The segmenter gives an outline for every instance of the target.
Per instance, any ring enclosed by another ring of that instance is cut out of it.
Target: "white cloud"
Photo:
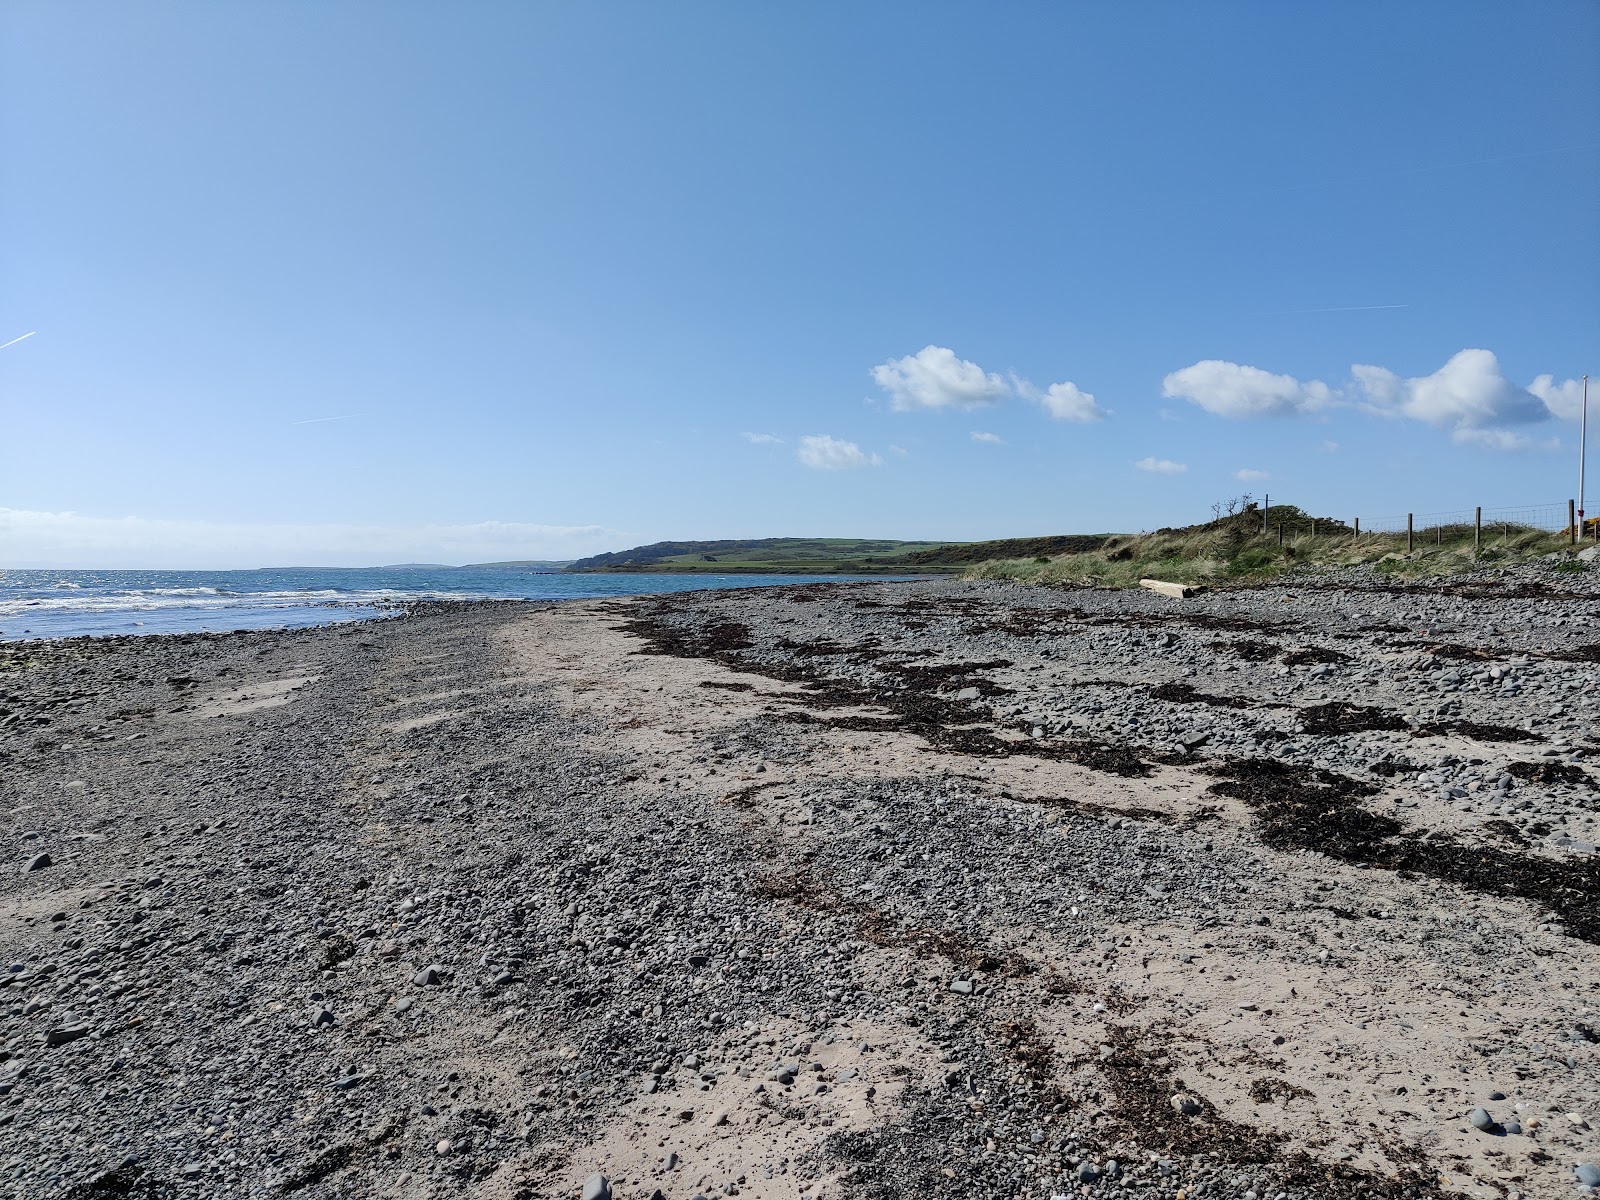
[[[1385,368],[1359,364],[1352,367],[1352,375],[1370,410],[1386,415],[1398,414],[1442,428],[1461,430],[1537,422],[1548,418],[1552,411],[1539,396],[1510,382],[1501,371],[1495,354],[1484,349],[1462,349],[1434,374],[1404,380]]]
[[[890,444],[889,448],[890,452],[898,456],[910,456],[910,451],[896,444]]]
[[[836,439],[827,435],[808,435],[801,438],[797,454],[798,460],[808,467],[819,470],[839,470],[879,466],[883,460],[875,453],[867,454],[854,442]]]
[[[1573,378],[1556,385],[1551,374],[1543,374],[1535,378],[1528,388],[1529,392],[1540,399],[1554,416],[1561,419],[1579,420],[1582,409],[1582,382]]]
[[[281,524],[86,516],[71,512],[46,512],[0,508],[0,541],[7,566],[65,569],[74,568],[222,569],[270,566],[351,566],[423,561],[453,564],[521,559],[570,559],[625,546],[637,537],[595,525],[567,526],[513,522],[387,526],[356,524]]]
[[[752,444],[783,444],[784,439],[772,434],[753,432],[743,432],[742,437]]]
[[[899,412],[921,409],[972,408],[994,404],[1009,394],[1010,388],[1000,375],[985,372],[975,363],[960,359],[948,348],[928,345],[914,355],[890,360],[871,369],[871,378],[889,395],[891,407]]]
[[[1137,461],[1133,464],[1142,471],[1172,476],[1185,473],[1188,469],[1186,465],[1169,460],[1156,458],[1152,456]]]
[[[1079,423],[1091,423],[1105,418],[1107,412],[1098,405],[1093,395],[1081,390],[1075,383],[1066,381],[1048,386],[1043,395],[1032,396],[1054,419]]]
[[[1277,375],[1255,367],[1219,360],[1203,360],[1166,376],[1163,382],[1163,396],[1187,400],[1216,415],[1233,418],[1310,413],[1329,406],[1335,398],[1331,388],[1319,381],[1303,382],[1288,375]]]
[[[990,432],[974,431],[969,435],[974,442],[1001,445],[1005,445],[1004,441],[1000,436]]]
[[[1258,368],[1219,360],[1207,360],[1168,375],[1163,382],[1163,395],[1184,398],[1208,411],[1226,417],[1305,414],[1334,406],[1354,406],[1378,416],[1413,419],[1450,432],[1455,442],[1504,449],[1522,449],[1535,444],[1531,438],[1506,430],[1506,426],[1524,426],[1556,417],[1572,420],[1580,407],[1581,384],[1575,379],[1557,383],[1552,375],[1540,375],[1525,389],[1506,378],[1494,353],[1483,349],[1464,349],[1430,375],[1405,378],[1382,366],[1354,364],[1349,385],[1335,390],[1319,381],[1303,382],[1289,375],[1275,375]],[[1323,449],[1336,452],[1338,443],[1324,442]]]
[[[1268,472],[1256,469],[1244,468],[1235,472],[1235,478],[1243,482],[1256,482],[1265,481],[1271,478]]]
[[[1321,449],[1326,453],[1338,453],[1342,448],[1341,443],[1331,440],[1325,440],[1321,445]]]

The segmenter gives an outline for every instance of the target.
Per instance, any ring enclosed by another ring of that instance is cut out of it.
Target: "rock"
[[[607,1177],[602,1174],[597,1173],[590,1176],[583,1184],[580,1200],[611,1200],[612,1194],[611,1186]]]
[[[46,1045],[52,1047],[65,1045],[87,1036],[90,1032],[90,1027],[86,1024],[78,1023],[64,1026],[48,1031],[45,1038]]]
[[[439,985],[444,981],[443,969],[436,965],[428,965],[414,975],[413,983],[419,986]]]
[[[962,995],[969,995],[973,992],[974,986],[973,981],[968,979],[955,978],[950,981],[948,986],[950,991]]]
[[[1578,1183],[1591,1187],[1600,1187],[1600,1165],[1589,1163],[1580,1163],[1575,1168],[1575,1175]]]
[[[1093,1163],[1084,1160],[1077,1168],[1076,1176],[1081,1184],[1093,1184],[1100,1178],[1101,1172]]]
[[[960,701],[972,701],[981,698],[981,691],[976,687],[969,686],[961,689],[955,693],[955,700]]]
[[[1203,1110],[1202,1105],[1193,1097],[1182,1093],[1172,1095],[1170,1102],[1173,1109],[1178,1115],[1191,1117],[1198,1116]]]
[[[41,852],[29,859],[24,869],[25,872],[32,872],[48,868],[54,865],[53,860],[49,854]]]
[[[1472,1110],[1468,1115],[1468,1121],[1475,1128],[1484,1132],[1493,1131],[1497,1126],[1497,1122],[1486,1109],[1480,1107]]]
[[[1577,558],[1580,562],[1587,563],[1593,563],[1598,558],[1600,558],[1600,545],[1586,547],[1584,550],[1578,551]]]

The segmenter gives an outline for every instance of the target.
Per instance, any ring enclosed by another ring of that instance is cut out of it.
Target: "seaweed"
[[[1241,697],[1215,695],[1198,691],[1191,685],[1174,682],[1170,682],[1151,689],[1149,694],[1153,699],[1176,703],[1194,703],[1227,708],[1246,708],[1253,707],[1253,702]]]
[[[1360,802],[1380,789],[1327,770],[1262,759],[1230,759],[1207,768],[1223,779],[1210,790],[1243,801],[1253,812],[1262,842],[1281,850],[1315,850],[1334,858],[1453,883],[1480,894],[1516,897],[1538,903],[1560,919],[1571,936],[1600,945],[1600,859],[1556,859],[1464,843],[1455,836],[1436,832],[1424,837],[1408,836],[1398,821],[1369,812]]]

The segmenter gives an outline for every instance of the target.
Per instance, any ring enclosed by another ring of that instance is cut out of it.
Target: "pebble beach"
[[[1144,591],[1052,590],[958,580],[835,583],[575,601],[422,604],[397,617],[321,628],[16,643],[0,654],[0,1195],[17,1197],[712,1198],[1069,1197],[1260,1200],[1583,1197],[1600,1187],[1600,740],[1592,732],[1600,662],[1595,574],[1548,563],[1403,585],[1362,570],[1174,599]]]

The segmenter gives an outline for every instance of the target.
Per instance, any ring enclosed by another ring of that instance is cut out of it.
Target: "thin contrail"
[[[366,416],[368,414],[347,414],[347,415],[301,420],[290,422],[291,425],[300,425],[314,423],[318,423],[358,418]]]
[[[1413,307],[1409,304],[1386,304],[1378,305],[1320,308],[1297,310],[1287,310],[1287,315],[1300,315],[1307,314],[1404,309]]]
[[[0,344],[0,349],[6,348],[34,335],[36,331],[29,331],[3,344]]]

